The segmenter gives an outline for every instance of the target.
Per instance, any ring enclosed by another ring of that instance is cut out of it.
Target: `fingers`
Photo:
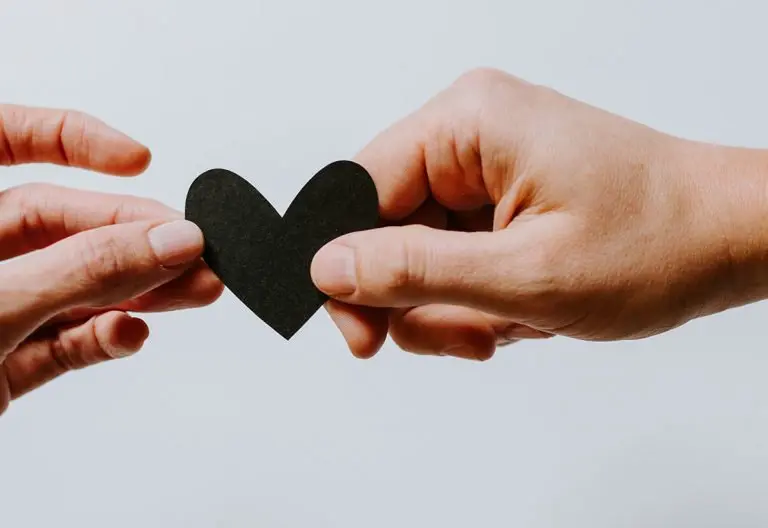
[[[15,399],[69,371],[80,369],[114,359],[121,358],[131,355],[139,350],[149,335],[149,329],[145,323],[122,312],[113,311],[92,318],[86,322],[75,326],[54,329],[46,334],[37,336],[23,344],[5,360],[4,367],[11,399]]]
[[[0,105],[0,165],[15,165],[29,163],[51,163],[92,170],[104,173],[122,176],[136,175],[144,171],[150,162],[151,155],[147,148],[96,119],[78,112],[24,107],[12,105]]]
[[[490,107],[497,113],[502,105],[494,105],[494,99],[500,88],[511,93],[523,93],[527,84],[501,72],[490,70],[477,70],[466,74],[420,109],[393,125],[373,139],[356,157],[356,161],[368,170],[375,182],[379,196],[381,217],[388,221],[397,221],[413,213],[431,194],[441,205],[456,211],[472,210],[498,201],[503,193],[505,174],[511,170],[512,164],[499,164],[502,160],[491,154],[484,160],[481,151],[494,133],[494,127],[486,127]],[[506,140],[503,147],[512,156],[515,146]],[[514,113],[514,105],[504,104],[502,109]]]
[[[391,310],[353,306],[330,300],[327,307],[332,318],[344,336],[354,357],[368,360],[378,352],[389,333],[398,347],[404,351],[420,355],[445,356],[477,361],[486,361],[493,357],[498,347],[509,345],[524,340],[534,340],[549,339],[552,335],[508,320],[472,309],[458,306],[433,304],[407,309],[397,309]]]
[[[433,304],[406,310],[396,310],[391,317],[390,333],[393,339],[403,350],[422,355],[450,356],[462,359],[485,361],[491,358],[494,354],[497,342],[497,332],[492,319],[481,312],[475,310],[457,306]]]
[[[160,286],[138,297],[119,304],[117,309],[135,312],[162,312],[203,307],[211,304],[220,298],[224,290],[224,285],[203,261],[199,262],[178,278]]]
[[[200,258],[203,248],[203,237],[198,227],[190,222],[181,220],[168,223],[138,222],[108,226],[74,235],[47,248],[26,255],[0,266],[0,283],[3,289],[0,308],[0,350],[11,350],[34,329],[58,313],[76,308],[110,306],[141,295],[179,276]]]
[[[510,321],[505,319],[465,307],[435,304],[422,306],[405,310],[395,310],[390,318],[390,333],[393,339],[403,350],[418,354],[429,355],[449,356],[461,359],[484,361],[492,358],[498,346],[508,345],[523,340],[548,338],[552,335]]]
[[[173,311],[207,306],[215,302],[223,294],[224,286],[215,275],[201,260],[198,263],[178,277],[136,298],[125,301],[112,306],[101,308],[78,308],[58,314],[44,324],[48,326],[82,320],[107,311],[117,310],[129,312],[150,313]]]
[[[157,201],[136,197],[78,190],[45,184],[28,184],[0,191],[0,260],[14,257],[49,245],[80,232],[108,225],[143,220],[166,220],[183,218],[182,214]]]

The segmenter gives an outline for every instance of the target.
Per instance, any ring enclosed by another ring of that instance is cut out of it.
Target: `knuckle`
[[[34,182],[36,183],[28,183],[12,187],[2,193],[7,196],[8,201],[18,208],[27,208],[35,206],[41,199],[45,199],[45,197],[50,196],[57,187],[51,184]]]
[[[78,370],[84,366],[78,361],[77,346],[68,338],[64,334],[60,334],[58,338],[51,340],[49,346],[49,355],[54,364],[63,372]]]
[[[530,86],[528,83],[520,79],[500,70],[492,68],[476,68],[465,73],[458,77],[453,86],[455,91],[466,99],[477,104],[488,100],[500,89],[521,89]]]
[[[464,125],[478,129],[483,120],[498,113],[498,103],[493,103],[504,96],[511,88],[515,89],[526,84],[507,73],[491,68],[478,68],[468,71],[456,79],[451,90],[451,106],[455,114],[454,119],[460,119],[465,121]]]
[[[53,363],[63,372],[82,369],[110,357],[98,336],[95,324],[91,320],[81,332],[59,331],[56,338],[51,340],[49,344],[49,355]]]
[[[170,214],[176,212],[169,207],[169,206],[158,200],[150,198],[142,198],[136,201],[135,197],[131,197],[123,202],[127,208],[134,208],[144,212],[147,214],[151,213],[156,216],[160,212]]]
[[[485,106],[489,98],[489,93],[499,82],[499,74],[495,71],[484,68],[472,70],[464,74],[455,81],[453,89],[454,102],[452,106],[459,109],[466,116],[475,116],[479,114]]]
[[[522,79],[493,68],[479,68],[468,71],[454,82],[453,89],[457,106],[464,109],[470,115],[484,114],[493,115],[498,112],[499,100],[504,100],[523,107],[532,105],[535,101],[538,94],[542,92],[541,88]]]
[[[457,86],[465,88],[482,88],[498,82],[502,79],[506,80],[510,78],[509,74],[497,69],[488,67],[478,67],[467,71],[458,77],[455,83]]]
[[[131,207],[135,205],[132,200],[124,199],[117,204],[110,220],[110,224],[117,224],[122,223],[133,217],[134,210]]]
[[[88,145],[86,139],[88,116],[80,111],[72,110],[65,110],[62,114],[59,130],[58,139],[59,147],[61,154],[66,162],[71,165],[77,165],[82,164],[84,160],[80,159],[87,150]]]
[[[122,283],[127,263],[118,241],[110,237],[94,237],[84,236],[79,252],[79,257],[85,281],[93,288],[105,292],[116,288]]]
[[[421,289],[424,283],[426,262],[422,246],[416,243],[428,228],[418,225],[399,227],[401,232],[392,231],[391,243],[387,243],[386,247],[391,248],[388,256],[384,259],[378,251],[370,255],[370,277],[375,279],[370,281],[361,281],[362,285],[370,285],[375,291],[371,292],[375,295],[389,294],[397,296]]]
[[[14,231],[18,233],[31,248],[43,247],[49,243],[50,237],[47,224],[40,211],[47,211],[49,215],[55,208],[52,200],[54,185],[39,183],[29,183],[10,188],[0,193],[0,206],[4,207],[3,217],[10,220]]]
[[[114,219],[114,223],[122,223],[140,218],[173,218],[177,212],[165,204],[158,200],[149,198],[139,198],[132,196],[123,195],[115,213]]]

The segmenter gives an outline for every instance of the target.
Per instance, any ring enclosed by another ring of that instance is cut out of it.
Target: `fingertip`
[[[126,158],[124,162],[124,170],[123,175],[130,177],[133,176],[137,176],[145,172],[151,164],[152,160],[152,153],[149,148],[139,143],[135,142],[132,151],[126,151]]]
[[[473,353],[474,357],[473,359],[479,362],[485,362],[489,361],[494,357],[496,350],[496,345],[495,338],[491,336],[484,336],[484,338],[474,343]]]
[[[348,305],[331,299],[326,304],[326,309],[330,316],[341,332],[353,356],[359,359],[370,359],[377,354],[385,342],[388,332],[388,312],[383,309],[372,308]]]
[[[134,354],[140,350],[149,336],[150,331],[146,322],[123,312],[112,312],[98,317],[95,323],[95,332],[106,354],[111,358],[116,359],[126,357]]]
[[[90,116],[86,116],[85,122],[91,124],[89,136],[88,152],[90,156],[86,167],[118,176],[136,176],[146,171],[152,160],[152,154],[149,148],[126,134]],[[65,145],[72,143],[63,139]],[[76,152],[76,147],[72,146],[71,151]],[[74,131],[78,128],[73,126]]]
[[[195,298],[200,306],[207,306],[216,302],[223,294],[225,290],[225,286],[215,273],[206,266],[206,267],[198,271],[198,278],[196,284],[196,290],[197,294]]]
[[[150,166],[152,159],[152,154],[149,148],[133,139],[118,132],[114,132],[122,137],[115,142],[117,143],[104,153],[111,156],[103,160],[102,170],[116,176],[127,177],[134,177],[144,173]]]
[[[426,171],[423,138],[425,134],[421,120],[417,112],[391,126],[379,134],[362,149],[355,157],[355,161],[367,169],[376,186],[379,199],[380,215],[386,220],[399,220],[413,213],[430,195]]]
[[[168,289],[173,291],[177,296],[180,306],[197,307],[203,307],[215,303],[222,295],[225,289],[225,285],[201,258],[197,263],[180,277],[171,283],[165,285]]]
[[[474,310],[458,306],[446,305],[426,305],[408,309],[395,311],[390,322],[390,334],[397,345],[405,351],[420,355],[446,356],[475,361],[487,361],[494,356],[496,348],[496,333],[484,314]]]

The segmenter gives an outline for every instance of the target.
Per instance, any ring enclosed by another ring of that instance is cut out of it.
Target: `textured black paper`
[[[352,161],[339,161],[329,165],[316,174],[299,193],[283,218],[249,181],[228,170],[213,169],[198,176],[189,189],[186,200],[186,218],[200,226],[205,238],[204,260],[228,288],[261,319],[287,340],[294,336],[328,298],[314,286],[310,274],[310,266],[315,253],[328,242],[342,235],[375,227],[378,219],[378,196],[372,179],[364,168]]]

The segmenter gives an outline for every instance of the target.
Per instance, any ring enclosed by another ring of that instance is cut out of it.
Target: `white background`
[[[289,344],[279,338],[227,293],[219,303],[204,310],[151,317],[152,337],[138,357],[70,375],[15,403],[0,421],[0,526],[14,527],[425,527],[764,527],[768,522],[768,358],[765,347],[768,310],[762,304],[704,320],[662,337],[635,343],[595,345],[560,339],[508,348],[487,365],[405,355],[390,345],[371,363],[354,360],[323,311]],[[232,0],[6,0],[0,3],[0,101],[74,108],[94,114],[152,146],[155,161],[146,175],[134,180],[109,179],[79,171],[37,166],[1,171],[2,186],[35,180],[155,197],[181,209],[188,184],[201,171],[221,165],[249,177],[282,212],[313,173],[328,162],[351,156],[381,129],[418,106],[468,68],[491,65],[672,133],[703,140],[754,146],[768,143],[768,34],[763,0],[451,0],[325,1]]]

